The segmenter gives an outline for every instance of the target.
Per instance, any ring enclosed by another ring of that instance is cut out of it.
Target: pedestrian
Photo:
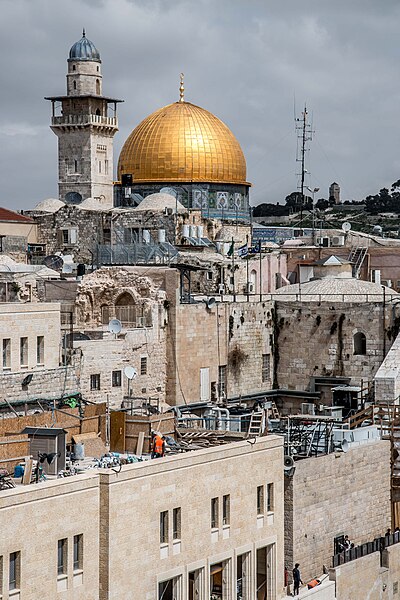
[[[296,563],[294,568],[293,571],[293,596],[298,595],[299,595],[299,590],[300,584],[304,584],[303,583],[301,579],[301,576],[299,568],[300,564]]]

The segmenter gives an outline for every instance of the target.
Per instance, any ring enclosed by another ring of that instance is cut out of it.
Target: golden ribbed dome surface
[[[246,184],[246,162],[240,145],[228,127],[213,114],[193,104],[181,101],[165,106],[144,119],[132,132],[126,141],[121,151],[118,164],[118,177],[127,174],[132,174],[134,183],[161,182],[211,182],[242,184]]]

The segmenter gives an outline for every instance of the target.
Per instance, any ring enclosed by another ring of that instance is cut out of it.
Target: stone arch
[[[115,306],[115,317],[120,320],[123,325],[128,326],[136,326],[137,308],[133,296],[129,292],[125,291],[116,297],[114,304]]]

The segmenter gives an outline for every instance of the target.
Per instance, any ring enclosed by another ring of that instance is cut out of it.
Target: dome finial
[[[86,37],[85,27],[84,29],[83,27],[82,37]]]
[[[184,102],[184,73],[181,73],[180,76],[180,86],[179,90],[180,94],[180,102]]]

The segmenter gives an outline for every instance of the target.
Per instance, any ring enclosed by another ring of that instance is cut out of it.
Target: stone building
[[[381,286],[370,282],[343,277],[328,277],[318,280],[282,287],[272,296],[275,300],[274,387],[284,387],[295,390],[323,391],[325,381],[328,388],[338,384],[341,378],[347,378],[351,385],[372,387],[373,379],[393,341],[395,335],[392,309],[389,300],[397,298],[397,293],[386,287],[384,298]]]
[[[167,315],[165,307],[166,294],[147,277],[136,273],[128,267],[113,267],[100,269],[84,278],[78,289],[76,300],[76,320],[73,347],[73,363],[80,382],[80,388],[84,397],[92,401],[104,401],[108,398],[112,406],[120,406],[124,398],[148,400],[162,404],[165,400],[166,372],[166,333]],[[108,326],[111,319],[118,319],[122,325],[122,332],[115,334],[109,332]],[[133,367],[136,372],[134,379],[128,380],[124,373],[125,367]]]
[[[37,236],[37,225],[33,219],[25,215],[4,208],[0,208],[0,255],[6,255],[17,261],[26,262],[30,252],[34,252],[36,248]]]
[[[82,38],[71,47],[68,60],[67,87],[67,95],[47,97],[52,103],[51,128],[58,138],[59,199],[68,203],[77,204],[88,198],[96,198],[105,207],[113,207],[113,138],[118,129],[116,110],[117,104],[120,100],[103,96],[100,54],[92,42],[88,39],[84,30]],[[112,114],[108,113],[111,104]]]
[[[330,568],[335,550],[334,539],[346,534],[356,546],[384,535],[391,524],[390,489],[390,441],[368,441],[356,446],[350,444],[349,452],[335,452],[320,456],[302,459],[295,462],[296,467],[293,476],[285,478],[285,564],[290,566],[297,562],[301,564],[302,578],[305,582],[321,575],[324,567]]]
[[[0,579],[5,600],[53,600],[57,597],[78,600],[140,599],[147,600],[205,600],[213,597],[230,600],[241,587],[243,600],[279,600],[283,590],[283,479],[281,438],[272,435],[257,440],[252,446],[244,441],[126,466],[117,474],[111,469],[95,471],[73,477],[0,492],[0,518],[3,534],[0,544],[2,567]],[[20,523],[35,522],[28,536]]]

